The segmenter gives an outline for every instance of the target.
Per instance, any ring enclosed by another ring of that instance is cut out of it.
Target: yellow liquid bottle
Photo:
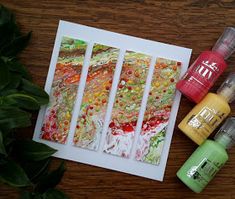
[[[235,73],[231,73],[228,77],[218,90],[216,94],[212,93],[208,93],[204,99],[191,110],[188,114],[181,122],[178,126],[180,130],[184,132],[189,138],[199,145],[203,143],[207,138],[219,125],[229,114],[231,111],[230,107],[228,103],[233,102],[235,95]]]

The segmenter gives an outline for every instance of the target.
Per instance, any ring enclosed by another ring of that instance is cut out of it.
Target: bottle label
[[[197,67],[196,65],[195,72],[197,72],[202,77],[208,81],[213,81],[214,83],[216,75],[213,74],[215,73],[219,73],[219,68],[217,67],[217,63],[215,62],[209,62],[209,60],[206,60],[202,61]]]
[[[187,176],[192,179],[193,179],[195,183],[202,188],[204,188],[216,174],[220,169],[220,168],[224,165],[218,162],[211,161],[210,159],[206,158],[205,158],[197,165],[192,166],[187,172]]]
[[[203,86],[202,90],[203,89],[209,89],[214,83],[219,76],[224,70],[226,66],[225,62],[214,55],[210,53],[206,52],[204,52],[197,58],[188,71],[183,78],[184,79],[188,82],[192,84],[194,84],[198,86]]]
[[[221,122],[226,116],[226,114],[225,113],[215,109],[204,106],[199,113],[195,115],[192,115],[188,121],[187,124],[193,128],[197,134],[201,136],[203,139],[207,137]]]

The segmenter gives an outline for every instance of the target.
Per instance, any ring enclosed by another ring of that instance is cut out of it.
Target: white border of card
[[[146,106],[149,91],[155,62],[158,57],[174,60],[178,61],[182,63],[181,73],[180,77],[186,72],[189,62],[192,50],[190,49],[162,43],[143,39],[116,33],[64,21],[60,21],[56,37],[48,74],[45,86],[46,93],[50,93],[56,65],[60,48],[61,40],[64,35],[76,39],[80,39],[88,43],[83,66],[81,78],[78,88],[78,93],[71,122],[70,131],[66,145],[40,139],[40,133],[45,113],[46,107],[42,107],[39,113],[36,125],[33,139],[42,143],[44,143],[58,150],[54,156],[65,159],[110,169],[127,173],[152,179],[162,181],[164,176],[165,169],[174,128],[175,122],[181,95],[177,90],[176,92],[171,112],[169,123],[166,134],[165,141],[159,165],[154,165],[138,161],[135,160],[135,154],[133,150],[130,158],[124,158],[104,153],[101,146],[97,151],[93,151],[73,146],[73,139],[74,133],[71,132],[73,127],[76,123],[77,118],[82,99],[82,95],[84,90],[86,77],[93,46],[96,43],[118,48],[120,51],[114,77],[112,88],[110,94],[108,106],[105,121],[104,129],[107,129],[111,115],[113,102],[116,92],[115,86],[117,87],[124,57],[125,51],[130,50],[136,52],[140,52],[151,56],[152,58],[145,89],[140,111],[139,116],[138,123],[142,124],[144,113]],[[105,136],[102,135],[100,146],[104,143]]]

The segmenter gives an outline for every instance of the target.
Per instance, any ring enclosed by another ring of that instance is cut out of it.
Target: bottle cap
[[[215,141],[219,143],[225,147],[227,149],[234,145],[235,143],[235,117],[231,117],[226,120],[226,121],[215,136]]]
[[[218,95],[222,96],[228,103],[231,103],[235,98],[235,73],[230,73],[226,80],[225,80],[217,91]]]
[[[227,27],[224,31],[223,33],[217,41],[213,48],[212,47],[212,51],[216,51],[218,53],[226,59],[234,52],[235,48],[235,28],[231,27]]]

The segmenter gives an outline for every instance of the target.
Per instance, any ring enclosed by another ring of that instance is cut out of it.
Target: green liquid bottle
[[[206,140],[203,144],[199,146],[196,150],[189,158],[179,170],[177,173],[178,178],[186,185],[192,190],[197,193],[200,193],[207,185],[211,181],[215,175],[228,160],[228,155],[226,149],[230,148],[235,142],[235,117],[229,117],[224,124],[215,136],[215,141],[211,140]]]

